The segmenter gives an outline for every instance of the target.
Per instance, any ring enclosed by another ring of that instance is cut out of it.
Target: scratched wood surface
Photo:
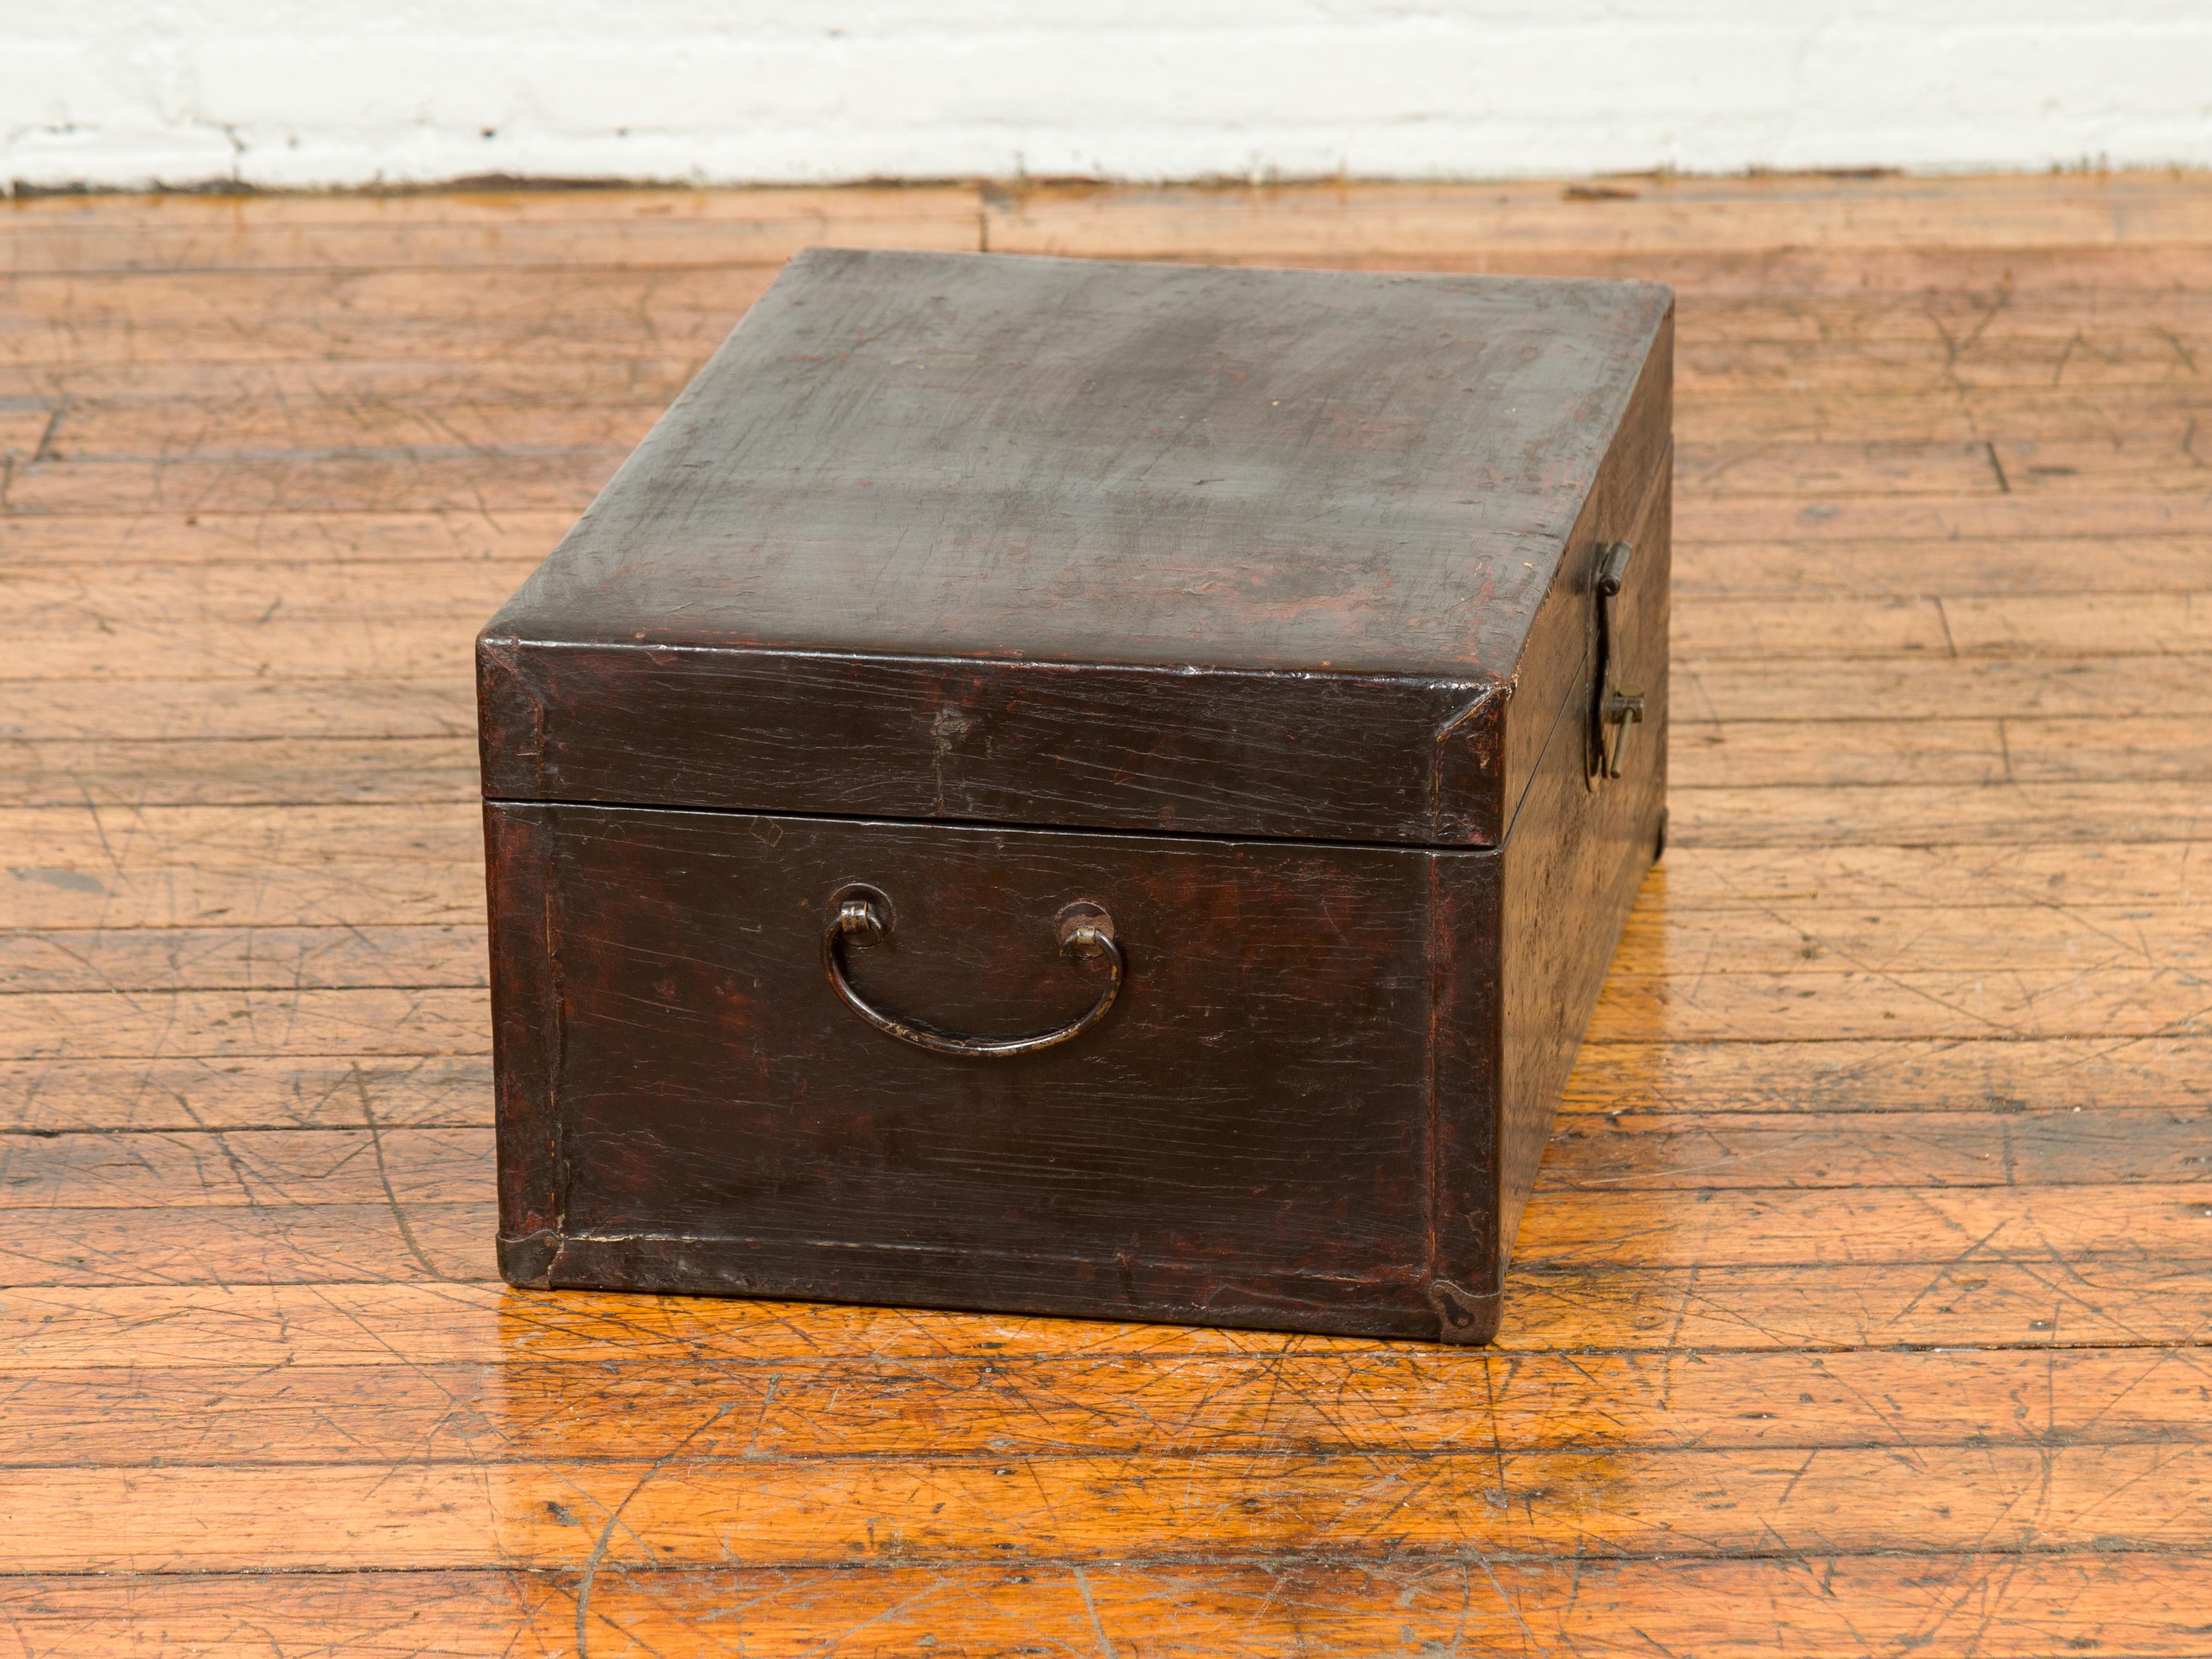
[[[2145,176],[1172,191],[954,189],[16,201],[0,252],[0,1624],[22,1653],[1436,1655],[2212,1655],[2212,182]],[[1501,1342],[1490,1351],[829,1307],[509,1292],[491,1274],[490,1115],[468,642],[791,251],[817,242],[1124,257],[1660,277],[1680,289],[1673,847],[1632,918],[1523,1227]]]

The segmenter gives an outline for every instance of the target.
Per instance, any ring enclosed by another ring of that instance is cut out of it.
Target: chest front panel
[[[1493,854],[1102,835],[617,808],[493,804],[492,842],[507,872],[498,950],[541,963],[532,1041],[554,1135],[537,1180],[571,1249],[646,1236],[750,1260],[752,1282],[785,1291],[843,1261],[896,1279],[902,1252],[929,1274],[956,1256],[973,1279],[967,1299],[991,1303],[993,1273],[1096,1285],[1098,1307],[1127,1312],[1138,1275],[1165,1276],[1233,1311],[1255,1275],[1281,1294],[1331,1301],[1335,1284],[1398,1285],[1412,1306],[1435,1264],[1432,1141],[1439,1108],[1468,1115],[1497,1000],[1488,979],[1496,859]],[[1060,947],[1070,910],[1106,915],[1127,969],[1109,1012],[1080,1036],[1012,1058],[932,1053],[871,1026],[836,994],[823,945],[840,896],[860,890],[882,902],[885,937],[840,946],[836,967],[869,1005],[933,1029],[989,1038],[1062,1026],[1097,1000],[1106,971]]]

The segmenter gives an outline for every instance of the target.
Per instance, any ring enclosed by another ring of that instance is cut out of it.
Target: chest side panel
[[[1567,707],[1500,855],[1502,1072],[1499,1129],[1501,1266],[1534,1186],[1557,1105],[1592,1015],[1631,905],[1655,854],[1665,802],[1668,729],[1671,480],[1662,470],[1641,515],[1628,532],[1636,546],[1620,599],[1605,676],[1608,689],[1632,686],[1644,696],[1644,720],[1631,728],[1620,778],[1593,778],[1587,711],[1578,704]]]

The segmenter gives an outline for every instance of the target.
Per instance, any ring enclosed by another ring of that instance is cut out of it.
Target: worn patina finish
[[[964,255],[819,251],[797,258],[478,642],[501,1098],[502,1267],[514,1283],[804,1297],[1487,1340],[1498,1324],[1500,1278],[1555,1103],[1636,884],[1658,842],[1663,793],[1672,295],[1655,284],[1164,267]],[[1084,902],[1120,919],[1109,992],[1052,966],[1062,919]]]

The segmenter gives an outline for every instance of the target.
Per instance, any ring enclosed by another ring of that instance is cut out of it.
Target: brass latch
[[[1619,617],[1615,603],[1622,591],[1633,549],[1630,543],[1618,540],[1601,549],[1593,587],[1598,601],[1595,772],[1602,778],[1621,777],[1631,727],[1644,719],[1644,696],[1641,686],[1610,684],[1619,651]]]
[[[1644,693],[1639,686],[1622,686],[1609,692],[1604,703],[1603,722],[1615,728],[1610,752],[1605,765],[1605,776],[1619,779],[1623,774],[1623,763],[1632,726],[1643,722],[1644,713]]]

